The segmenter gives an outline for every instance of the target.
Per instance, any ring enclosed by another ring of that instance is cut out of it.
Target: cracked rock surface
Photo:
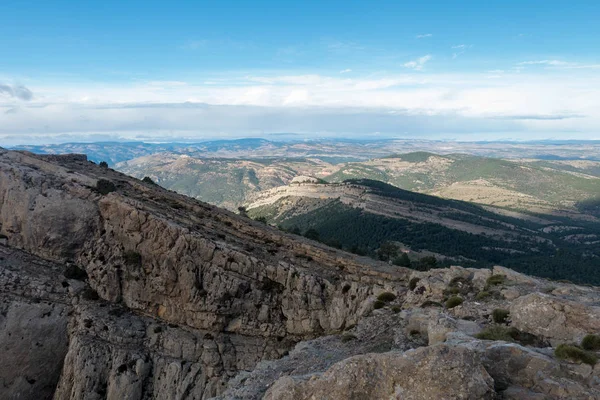
[[[357,257],[275,229],[90,163],[84,156],[39,156],[0,149],[0,398],[13,399],[358,399],[600,399],[600,366],[555,358],[554,348],[561,344],[579,343],[586,334],[600,334],[600,289],[529,277],[501,267],[485,270],[456,267],[418,272]],[[445,302],[454,295],[463,301],[452,308]],[[495,310],[505,310],[506,320],[494,321]]]

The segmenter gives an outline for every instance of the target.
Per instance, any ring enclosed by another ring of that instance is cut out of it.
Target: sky
[[[51,1],[3,1],[0,5],[0,145],[117,139],[160,140],[254,137],[282,133],[297,133],[304,137],[411,138],[471,140],[600,139],[600,2],[587,0],[503,1],[252,1]]]

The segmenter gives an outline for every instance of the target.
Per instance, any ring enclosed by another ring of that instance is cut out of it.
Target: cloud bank
[[[56,86],[39,83],[28,87],[3,84],[0,88],[0,146],[50,138],[96,135],[128,137],[198,138],[257,135],[285,132],[318,135],[357,137],[408,137],[488,139],[514,137],[529,139],[562,136],[573,138],[600,138],[600,77],[592,74],[573,76],[564,71],[546,75],[499,71],[477,74],[445,74],[427,73],[419,69],[432,58],[424,56],[405,65],[404,72],[355,77],[335,71],[333,75],[233,74],[205,77],[192,82],[180,80],[135,82],[117,84],[67,83]]]

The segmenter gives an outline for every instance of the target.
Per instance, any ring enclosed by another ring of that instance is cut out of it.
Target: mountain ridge
[[[301,400],[308,395],[321,398],[334,381],[336,390],[327,395],[336,400],[349,397],[388,398],[399,390],[416,399],[441,398],[592,398],[600,396],[595,350],[581,350],[586,365],[558,350],[600,330],[600,292],[598,288],[534,278],[498,266],[488,269],[450,268],[416,271],[356,256],[277,229],[91,163],[83,156],[39,156],[0,149],[0,346],[7,350],[0,365],[0,397],[74,399],[240,399]],[[504,308],[510,317],[503,322],[490,318]]]

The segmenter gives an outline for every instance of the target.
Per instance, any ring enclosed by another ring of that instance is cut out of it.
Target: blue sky
[[[549,1],[400,1],[358,2],[192,1],[186,2],[118,1],[86,2],[60,1],[2,2],[0,16],[0,142],[55,141],[61,138],[130,137],[144,138],[250,136],[287,131],[312,136],[466,138],[600,138],[600,4],[596,1]]]

